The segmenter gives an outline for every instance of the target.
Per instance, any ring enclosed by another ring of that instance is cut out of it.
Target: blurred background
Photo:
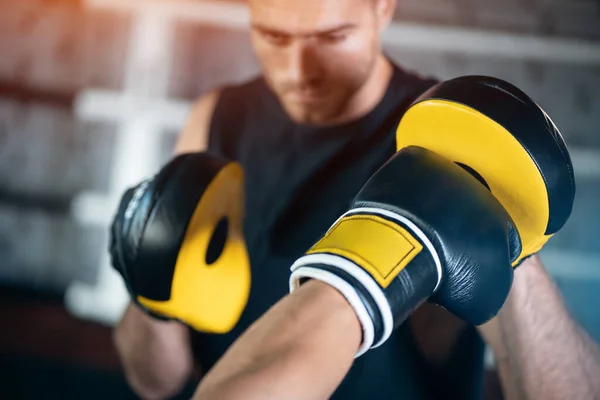
[[[135,398],[125,382],[111,340],[111,327],[121,315],[127,298],[120,279],[110,270],[107,255],[107,226],[123,189],[148,175],[169,158],[177,134],[194,99],[216,85],[243,81],[259,72],[248,38],[248,11],[243,2],[187,0],[0,0],[0,239],[0,397],[9,399],[48,398]],[[388,55],[406,68],[443,79],[468,74],[486,74],[506,79],[527,92],[550,114],[568,143],[575,167],[577,194],[573,215],[567,225],[542,252],[543,259],[559,285],[574,316],[596,339],[600,340],[600,194],[600,1],[590,0],[399,0],[395,21],[384,37]],[[490,361],[486,398],[502,398]]]

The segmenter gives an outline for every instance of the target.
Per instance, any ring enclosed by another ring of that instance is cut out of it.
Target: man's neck
[[[384,96],[389,85],[393,72],[393,67],[390,61],[382,54],[375,60],[375,66],[370,77],[361,88],[348,103],[344,111],[337,116],[334,121],[330,121],[330,124],[340,124],[355,120],[360,118],[372,111],[380,102]]]

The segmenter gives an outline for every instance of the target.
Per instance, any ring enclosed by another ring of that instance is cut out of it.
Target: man
[[[396,68],[383,54],[380,45],[380,35],[392,18],[395,0],[250,0],[253,46],[262,66],[263,76],[244,85],[215,90],[198,100],[177,145],[176,154],[207,150],[241,162],[246,178],[246,216],[244,230],[252,267],[252,284],[249,300],[237,325],[226,335],[212,335],[193,332],[180,323],[159,321],[130,305],[115,332],[115,340],[130,384],[141,397],[149,399],[167,398],[177,393],[190,378],[196,361],[207,372],[243,331],[286,294],[290,266],[333,222],[364,183],[394,152],[393,128],[409,103],[434,83]],[[382,346],[357,359],[333,398],[370,398],[375,392],[379,398],[426,398],[444,395],[463,398],[476,397],[481,393],[482,356],[483,346],[475,330],[443,310],[424,305]],[[516,351],[499,345],[500,330],[490,325],[490,334],[484,333],[502,361]],[[522,308],[518,303],[513,312],[506,311],[508,320],[520,322]],[[536,263],[526,274],[547,277],[541,265]],[[526,283],[515,282],[515,297],[530,298],[523,293]],[[542,284],[537,293],[544,298],[552,286]],[[555,308],[544,310],[551,316]]]
[[[537,106],[502,82],[471,77],[443,83],[426,92],[405,115],[398,129],[399,151],[371,177],[352,201],[348,209],[307,253],[292,265],[290,281],[291,295],[281,300],[242,335],[200,384],[194,399],[329,398],[353,362],[353,356],[363,357],[387,337],[385,326],[398,326],[425,297],[475,326],[487,322],[501,310],[495,324],[502,327],[492,344],[506,356],[499,365],[507,398],[584,399],[600,396],[600,349],[568,315],[556,288],[544,272],[537,253],[549,236],[558,231],[569,217],[574,191],[572,169],[566,150]],[[460,119],[466,101],[472,116],[484,111],[482,121],[494,121],[475,136],[461,138],[460,133],[477,124],[478,118]],[[520,162],[521,173],[533,172],[525,179],[501,173],[522,157],[534,161],[533,169]],[[453,138],[446,149],[431,141],[421,142],[426,148],[414,145],[416,139],[440,135]],[[466,152],[467,170],[453,162],[466,145],[490,158],[481,158]],[[444,125],[437,133],[423,117],[431,112],[414,110],[434,110]],[[499,138],[517,139],[518,145],[486,150],[487,144]],[[521,185],[528,184],[530,193],[502,195]],[[513,266],[517,266],[513,290],[505,304],[512,282]],[[451,158],[444,158],[427,147],[437,147]],[[532,192],[543,194],[541,201],[530,201]],[[508,130],[494,131],[494,124],[499,124]],[[425,136],[413,133],[422,125]],[[406,121],[417,117],[419,127]],[[489,159],[500,156],[498,165]],[[493,323],[485,329],[494,332]],[[443,102],[447,95],[454,102]],[[469,91],[477,96],[464,96]]]
[[[333,392],[351,366],[361,339],[360,325],[355,313],[341,294],[330,286],[318,281],[312,281],[303,286],[296,292],[286,297],[254,324],[231,348],[199,385],[193,400],[213,399],[250,399],[283,398],[289,399],[326,398]],[[531,322],[515,321],[515,315],[528,313],[514,312],[526,289],[522,286],[512,292],[509,302],[496,321],[506,326],[518,322],[520,331],[514,336],[513,332],[503,333],[495,343],[505,351],[499,365],[506,399],[595,399],[600,397],[600,352],[597,345],[568,316],[558,292],[546,276],[542,276],[540,293],[553,304],[538,315],[561,323],[560,333],[553,332],[549,324],[542,328],[532,326]],[[517,271],[518,278],[523,277],[525,282],[539,284],[541,264],[536,257],[522,267],[535,269],[527,279]],[[295,323],[291,323],[290,314],[295,314]]]

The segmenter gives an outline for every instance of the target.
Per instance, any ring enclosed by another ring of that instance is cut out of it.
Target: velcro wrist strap
[[[424,249],[431,255],[437,270],[437,281],[433,292],[437,291],[442,279],[442,269],[440,259],[435,248],[432,243],[422,230],[413,222],[404,216],[390,210],[373,207],[359,207],[350,210],[340,217],[331,227],[321,240],[310,249],[307,254],[325,253],[338,255],[351,261],[365,270],[373,277],[382,288],[388,287],[390,283],[411,261],[420,252]]]
[[[430,256],[437,274],[437,280],[433,292],[439,287],[442,273],[440,260],[434,247],[423,231],[407,218],[389,210],[369,207],[362,207],[348,211],[336,221],[320,241],[315,244],[306,254],[295,262],[291,268],[290,287],[292,291],[300,285],[302,277],[322,280],[339,290],[354,308],[363,326],[363,333],[367,336],[372,328],[374,333],[372,348],[380,346],[389,338],[394,328],[394,315],[404,315],[401,311],[410,306],[410,301],[392,305],[386,294],[389,289],[392,303],[398,299],[393,290],[399,290],[399,284],[394,280],[423,249]],[[360,350],[366,351],[366,337]],[[358,301],[362,302],[362,306],[354,306]],[[367,309],[367,314],[363,314],[363,309]],[[362,321],[367,316],[370,321]],[[350,286],[351,290],[346,289],[346,285]]]

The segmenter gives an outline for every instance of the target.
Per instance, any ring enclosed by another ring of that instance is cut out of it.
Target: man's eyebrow
[[[270,27],[257,23],[253,23],[252,28],[266,33],[275,34],[286,36],[311,36],[328,35],[340,32],[349,29],[355,28],[357,26],[351,23],[347,23],[337,26],[330,28],[308,32],[295,33],[275,28]]]

